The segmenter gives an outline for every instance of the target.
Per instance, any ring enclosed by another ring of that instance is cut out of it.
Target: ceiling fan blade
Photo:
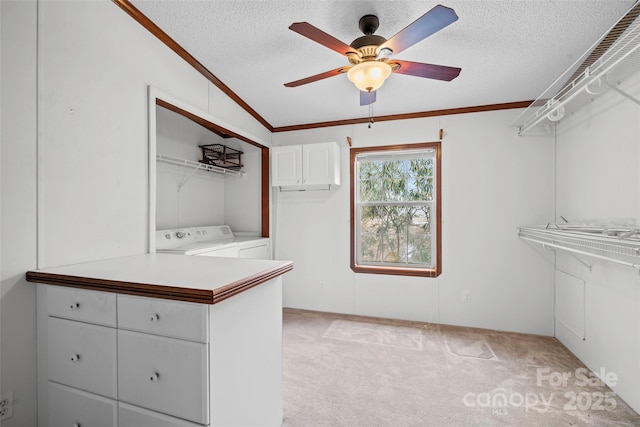
[[[433,64],[422,63],[400,60],[395,60],[388,63],[391,65],[397,64],[401,67],[393,70],[396,73],[446,81],[450,81],[456,78],[461,73],[461,68],[445,66]]]
[[[314,82],[320,80],[338,75],[346,72],[352,67],[348,66],[338,68],[318,74],[302,79],[283,84],[288,87],[295,87]]]
[[[378,48],[378,52],[385,48],[389,48],[396,54],[402,51],[442,29],[452,23],[456,21],[458,17],[453,9],[441,5],[437,5],[415,21],[393,36]]]
[[[289,29],[302,35],[314,41],[339,53],[345,55],[349,52],[357,53],[357,51],[341,41],[312,25],[307,22],[299,22],[291,25]]]
[[[360,106],[365,106],[374,103],[376,100],[376,91],[366,92],[368,91],[360,91]]]

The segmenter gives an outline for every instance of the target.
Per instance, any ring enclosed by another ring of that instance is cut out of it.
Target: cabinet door
[[[279,186],[302,185],[302,147],[298,145],[294,146],[276,147],[272,148],[272,186]]]
[[[74,426],[117,427],[117,405],[115,401],[97,396],[55,383],[49,382],[49,401],[48,405],[49,409],[49,427],[72,427]]]
[[[303,184],[308,185],[332,184],[330,173],[333,164],[331,156],[330,145],[323,143],[319,143],[317,144],[310,144],[303,147]]]
[[[207,344],[133,332],[118,329],[118,395],[120,401],[206,425],[209,421],[209,391],[208,348]]]

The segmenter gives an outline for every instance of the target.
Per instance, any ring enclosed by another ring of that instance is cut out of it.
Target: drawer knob
[[[80,308],[80,304],[79,302],[75,302],[70,305],[70,309],[72,310],[76,310]]]
[[[155,382],[158,381],[160,376],[159,373],[155,372],[150,376],[150,380],[151,382]]]
[[[150,322],[154,323],[159,321],[160,319],[160,317],[158,313],[155,313],[150,316]]]
[[[81,424],[79,423],[74,423],[73,422],[72,427],[81,427]]]
[[[74,362],[78,362],[80,359],[80,355],[78,354],[73,354],[70,358],[71,361]]]

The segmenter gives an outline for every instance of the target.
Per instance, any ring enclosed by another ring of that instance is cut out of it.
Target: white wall
[[[2,27],[2,216],[1,385],[2,392],[14,391],[14,416],[2,423],[3,427],[36,425],[36,349],[38,353],[38,370],[46,366],[46,349],[36,347],[36,287],[24,281],[24,273],[32,269],[142,253],[146,252],[148,223],[148,121],[147,92],[150,85],[203,111],[224,112],[225,125],[241,129],[245,126],[268,141],[270,133],[111,1],[90,2],[34,1],[0,1]]]
[[[539,253],[516,237],[516,226],[544,222],[553,217],[553,176],[554,154],[550,137],[524,139],[517,136],[516,129],[508,127],[520,111],[508,110],[391,122],[375,123],[370,130],[366,125],[348,126],[273,134],[273,146],[335,140],[341,145],[343,186],[334,191],[274,193],[274,212],[276,257],[294,260],[295,269],[284,277],[284,303],[290,307],[452,324],[549,335],[553,333],[551,267],[548,255]],[[416,278],[352,273],[349,266],[349,151],[345,136],[352,136],[353,147],[436,141],[440,127],[444,129],[442,160],[443,246],[443,272],[439,278]],[[471,291],[471,303],[462,303],[463,290]]]
[[[169,164],[158,163],[156,171],[156,230],[222,224],[224,224],[225,175],[202,171],[194,173],[192,169]],[[197,161],[203,158],[199,145],[210,144],[224,144],[223,138],[188,119],[176,113],[161,107],[156,107],[156,153],[188,160]]]
[[[36,343],[35,286],[25,281],[24,272],[36,267],[36,20],[36,4],[32,2],[16,2],[0,1],[0,76],[1,80],[0,131],[1,184],[0,243],[1,284],[0,293],[0,394],[12,391],[14,395],[13,417],[2,422],[3,427],[36,425]]]
[[[224,207],[224,223],[229,225],[234,232],[242,232],[255,235],[261,235],[262,217],[262,149],[237,140],[231,139],[226,144],[243,151],[242,159],[244,175],[240,178],[228,177],[225,182]]]
[[[640,106],[610,90],[561,123],[557,127],[557,221],[561,222],[560,215],[575,222],[596,220],[605,221],[629,219],[640,225]],[[604,261],[582,257],[583,262],[594,264],[591,270],[567,254],[558,251],[556,268],[584,281],[585,340],[581,340],[560,322],[556,322],[556,336],[591,369],[597,372],[602,368],[617,375],[617,384],[611,384],[615,392],[636,410],[640,411],[640,296],[640,277],[635,269]],[[640,72],[623,83],[619,87],[640,100]]]
[[[47,160],[42,164],[43,182],[42,266],[57,265],[143,252],[146,248],[147,212],[146,200],[147,178],[147,89],[150,85],[176,97],[202,111],[236,111],[231,101],[210,104],[211,93],[218,90],[112,2],[45,2],[40,3],[40,22],[42,85],[42,156]],[[253,118],[239,114],[225,117],[230,125],[255,127]]]
[[[207,107],[207,82],[114,4],[109,2],[40,2],[40,17],[41,122],[42,226],[42,267],[141,253],[146,250],[147,196],[147,84],[162,88],[169,93],[175,93],[197,106]]]

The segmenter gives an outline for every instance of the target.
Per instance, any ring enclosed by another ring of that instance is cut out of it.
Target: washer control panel
[[[222,225],[220,226],[212,226],[159,230],[156,231],[156,250],[178,249],[187,245],[210,242],[213,244],[231,240],[235,237],[232,231],[228,225]]]

